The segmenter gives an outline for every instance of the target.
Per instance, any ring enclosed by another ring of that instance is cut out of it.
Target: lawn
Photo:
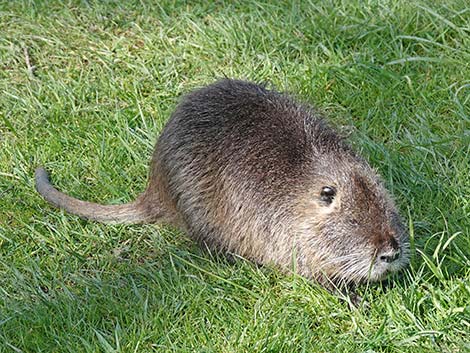
[[[37,1],[1,1],[0,7],[0,352],[470,352],[470,10],[467,0],[427,1],[392,0],[376,1],[191,1]],[[118,203],[130,201],[145,188],[148,164],[155,140],[182,94],[225,76],[267,83],[318,107],[383,176],[411,233],[412,261],[408,269],[382,283],[360,286],[358,290],[364,304],[353,310],[346,300],[298,276],[281,274],[276,268],[258,267],[242,259],[233,262],[202,249],[177,230],[159,226],[104,225],[86,221],[52,208],[34,191],[33,174],[36,165],[45,165],[57,187],[79,198],[104,203]]]

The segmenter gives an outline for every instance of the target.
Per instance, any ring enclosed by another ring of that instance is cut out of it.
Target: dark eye
[[[334,187],[330,186],[323,186],[320,195],[321,202],[322,201],[328,204],[331,204],[336,194],[336,190]]]

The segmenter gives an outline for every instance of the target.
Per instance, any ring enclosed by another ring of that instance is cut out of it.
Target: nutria
[[[296,272],[308,278],[356,283],[368,280],[380,280],[386,273],[395,271],[405,266],[408,260],[408,237],[394,204],[379,178],[365,160],[356,155],[346,142],[313,109],[298,103],[288,96],[259,85],[242,81],[225,79],[185,95],[170,118],[157,142],[152,158],[147,189],[132,203],[121,205],[101,205],[76,199],[58,191],[50,183],[46,172],[41,168],[36,169],[36,189],[50,203],[83,218],[102,222],[127,223],[155,222],[171,224],[182,229],[194,239],[212,249],[238,255],[260,264],[274,264],[287,272],[294,267]]]

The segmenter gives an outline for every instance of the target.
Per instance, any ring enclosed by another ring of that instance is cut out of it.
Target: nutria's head
[[[394,203],[377,175],[366,162],[351,153],[339,154],[333,152],[323,154],[315,163],[307,182],[307,192],[303,192],[300,214],[302,227],[303,239],[307,239],[308,249],[304,249],[306,263],[310,263],[311,275],[320,278],[325,276],[332,280],[357,283],[369,280],[373,281],[381,279],[388,273],[395,272],[408,264],[409,250],[408,235]]]

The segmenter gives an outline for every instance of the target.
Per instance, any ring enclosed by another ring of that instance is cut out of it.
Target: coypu
[[[285,271],[295,268],[300,275],[320,281],[336,281],[356,284],[368,280],[380,280],[386,273],[395,271],[405,266],[408,260],[408,237],[394,204],[377,175],[365,160],[355,154],[349,146],[313,109],[298,103],[288,96],[256,84],[236,80],[224,79],[186,95],[178,105],[159,137],[152,157],[147,188],[134,202],[122,205],[100,205],[75,199],[56,190],[49,182],[47,174],[41,167],[36,170],[36,189],[50,203],[83,218],[104,222],[127,223],[157,222],[170,224],[182,229],[192,238],[212,249],[238,255],[260,264],[273,264]]]

